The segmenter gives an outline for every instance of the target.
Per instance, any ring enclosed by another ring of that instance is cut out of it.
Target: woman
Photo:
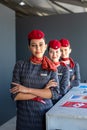
[[[58,73],[59,80],[60,92],[60,93],[62,96],[66,94],[66,93],[69,89],[69,79],[70,77],[68,69],[64,63],[59,61],[61,54],[61,49],[60,51],[61,46],[61,43],[57,40],[51,40],[48,45],[48,51],[49,57],[54,64],[56,65]]]
[[[76,86],[78,86],[80,83],[81,78],[80,77],[80,70],[79,65],[76,61],[75,63],[74,60],[70,57],[71,49],[69,40],[67,39],[62,38],[60,41],[61,43],[61,54],[62,52],[61,57],[61,61],[65,63],[67,66],[69,70],[70,74],[70,85],[71,87]]]
[[[11,90],[12,98],[16,101],[17,105],[17,119],[16,130],[45,130],[45,113],[53,106],[52,99],[58,99],[59,97],[59,86],[57,85],[58,79],[56,72],[55,73],[56,69],[53,63],[45,56],[43,56],[47,47],[46,43],[45,45],[44,33],[40,30],[32,30],[28,35],[28,47],[32,54],[32,56],[26,61],[21,61],[17,62],[14,68],[12,81]]]

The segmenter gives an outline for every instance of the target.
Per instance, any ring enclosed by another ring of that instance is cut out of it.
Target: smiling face
[[[64,58],[69,58],[70,52],[71,54],[71,50],[70,46],[66,47],[61,47],[61,57]]]
[[[42,58],[46,50],[47,46],[45,43],[45,41],[42,37],[42,39],[32,39],[30,42],[29,48],[33,55],[34,56],[38,58]]]
[[[60,58],[61,54],[60,48],[56,49],[54,49],[50,47],[49,50],[48,54],[49,54],[50,59],[54,62],[58,62]]]

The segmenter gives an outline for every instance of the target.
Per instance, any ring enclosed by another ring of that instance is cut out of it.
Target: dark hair
[[[49,52],[50,46],[47,47],[48,52]]]
[[[28,44],[30,47],[30,43],[31,39],[28,39]]]

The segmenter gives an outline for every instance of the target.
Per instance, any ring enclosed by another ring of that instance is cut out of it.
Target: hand
[[[54,81],[54,79],[53,79],[51,80],[47,83],[47,84],[45,88],[55,87],[59,84],[58,83]]]
[[[10,89],[10,92],[14,94],[19,92],[24,93],[29,93],[29,88],[23,86],[23,85],[13,82],[10,84],[14,85],[14,87]]]
[[[75,80],[75,75],[73,75],[71,79],[71,80]]]

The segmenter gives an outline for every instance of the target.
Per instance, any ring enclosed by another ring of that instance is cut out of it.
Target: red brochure
[[[64,107],[68,107],[81,108],[87,108],[87,103],[81,102],[74,102],[68,101],[63,104],[61,105]]]

